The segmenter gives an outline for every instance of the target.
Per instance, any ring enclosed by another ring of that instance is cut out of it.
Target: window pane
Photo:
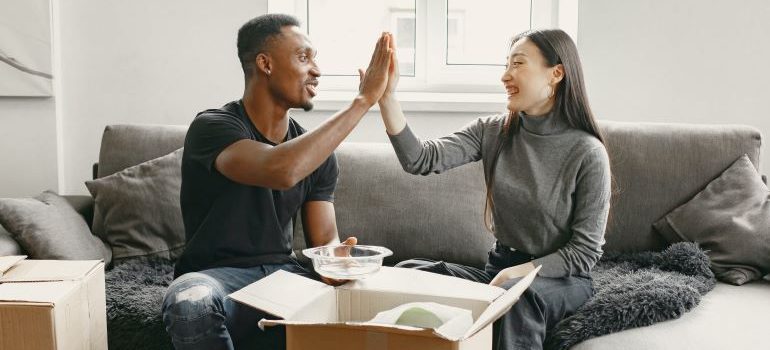
[[[382,31],[389,31],[393,33],[396,41],[401,75],[413,76],[415,68],[415,41],[416,35],[415,0],[382,0],[376,1],[346,0],[308,0],[308,32],[311,40],[318,51],[317,61],[323,75],[348,75],[357,76],[357,68],[367,68],[377,39]]]
[[[512,36],[531,28],[530,18],[531,0],[447,0],[448,9],[447,18],[447,64],[486,64],[503,65],[508,42]]]

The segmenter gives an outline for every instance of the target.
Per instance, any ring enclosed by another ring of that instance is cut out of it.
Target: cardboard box
[[[383,267],[379,272],[362,280],[357,280],[335,288],[320,282],[283,271],[279,271],[230,295],[233,299],[276,316],[276,320],[261,319],[260,326],[286,325],[288,350],[308,349],[319,350],[369,349],[374,350],[482,349],[487,350],[492,348],[492,323],[509,310],[534,279],[539,267],[532,270],[510,290],[456,278],[410,269]],[[409,302],[433,302],[471,310],[474,323],[463,336],[455,337],[430,329],[404,326],[367,324],[378,312],[385,311]]]
[[[70,350],[88,349],[93,350],[107,349],[106,315],[104,266],[103,261],[25,260],[25,256],[0,256],[0,349],[27,350],[45,350],[49,349]]]

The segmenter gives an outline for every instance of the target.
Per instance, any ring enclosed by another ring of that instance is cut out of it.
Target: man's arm
[[[302,221],[307,247],[315,247],[340,243],[339,237],[336,224],[336,219],[333,202],[325,201],[309,201],[304,204],[302,210]],[[357,237],[349,237],[341,244],[350,245],[357,245]]]
[[[340,242],[337,230],[334,207],[333,202],[323,201],[310,201],[303,204],[302,213],[303,228],[307,246],[314,247],[338,243]],[[322,281],[333,286],[344,284],[348,280],[337,280],[328,278],[321,276]],[[357,244],[357,239],[354,237],[349,237],[342,244],[353,246]]]
[[[303,205],[302,212],[302,221],[306,242],[308,247],[315,247],[332,244],[340,242],[337,229],[335,212],[333,203],[326,201],[308,201]]]
[[[281,190],[290,188],[321,165],[353,129],[373,104],[379,100],[385,89],[388,79],[388,70],[390,63],[391,51],[389,43],[390,36],[383,34],[377,44],[365,77],[360,86],[359,94],[347,108],[337,113],[315,129],[297,138],[275,146],[271,146],[251,140],[239,140],[226,148],[216,157],[215,166],[218,171],[233,181],[248,185],[264,187]]]

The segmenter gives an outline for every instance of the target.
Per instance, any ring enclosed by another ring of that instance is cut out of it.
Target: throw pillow
[[[746,154],[737,160],[725,171],[685,204],[675,209],[654,224],[657,231],[669,242],[691,241],[698,242],[707,251],[711,261],[711,266],[717,278],[731,284],[738,285],[760,279],[770,271],[770,192]]]
[[[51,191],[46,191],[33,198],[6,198],[0,199],[0,223],[32,258],[37,259],[68,260],[92,260],[103,259],[108,265],[111,259],[111,250],[97,237],[92,234],[84,218],[63,198]]]
[[[86,186],[96,201],[93,226],[94,233],[112,245],[114,260],[136,256],[152,255],[169,259],[176,259],[181,252],[185,243],[185,235],[180,206],[181,170],[182,148],[174,152],[129,168],[109,176],[86,182]]]

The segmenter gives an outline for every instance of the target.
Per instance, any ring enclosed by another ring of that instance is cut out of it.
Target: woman
[[[413,174],[428,175],[479,160],[483,162],[487,188],[487,203],[483,220],[497,239],[484,270],[456,264],[419,259],[403,262],[399,265],[466,278],[510,288],[530,267],[543,266],[525,294],[496,325],[496,349],[542,349],[548,331],[594,294],[589,272],[601,256],[611,197],[611,177],[608,157],[602,136],[592,115],[586,96],[581,67],[575,44],[562,30],[539,30],[522,33],[513,39],[501,80],[508,94],[507,114],[478,119],[452,135],[429,141],[420,141],[409,128],[394,93],[398,77],[394,49],[389,86],[379,105],[391,142],[404,169]]]

